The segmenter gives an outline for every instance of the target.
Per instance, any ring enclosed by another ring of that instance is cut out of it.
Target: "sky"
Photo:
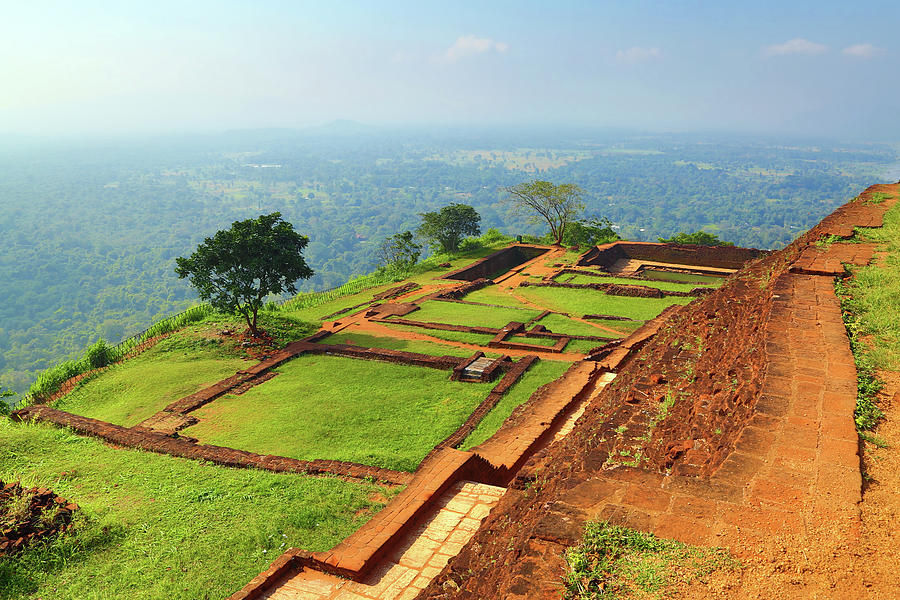
[[[23,2],[0,0],[0,134],[167,133],[210,132],[246,128],[315,126],[342,118],[379,126],[578,125],[664,131],[782,133],[900,142],[900,2],[895,1],[640,1],[418,1],[409,2],[228,0]]]

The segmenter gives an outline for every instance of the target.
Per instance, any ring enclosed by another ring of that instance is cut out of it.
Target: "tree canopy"
[[[567,246],[583,245],[590,246],[603,244],[615,241],[621,238],[612,227],[612,223],[607,219],[580,219],[572,221],[566,228],[563,239],[563,243]]]
[[[658,241],[665,243],[673,243],[691,245],[716,246],[734,246],[734,243],[721,240],[718,236],[701,230],[691,233],[681,232],[669,238],[658,237]]]
[[[423,247],[415,241],[414,234],[408,230],[407,231],[389,236],[380,244],[378,251],[378,255],[381,266],[392,267],[402,270],[409,269],[417,263]]]
[[[514,212],[521,213],[530,213],[532,221],[539,223],[546,222],[550,228],[550,232],[555,244],[559,245],[563,244],[566,229],[573,219],[584,210],[584,204],[581,200],[584,192],[578,185],[569,183],[556,185],[548,181],[534,180],[502,188],[509,194],[508,201],[512,203]]]
[[[476,236],[480,234],[480,225],[481,216],[472,206],[456,203],[443,207],[440,211],[421,213],[422,223],[418,229],[419,235],[428,240],[433,249],[449,253],[458,252],[460,243],[464,237],[469,235]]]
[[[312,277],[313,271],[306,263],[302,253],[308,242],[308,238],[294,231],[293,226],[282,219],[279,211],[256,218],[233,222],[229,229],[219,231],[211,238],[206,238],[188,258],[177,258],[175,270],[180,279],[187,277],[200,296],[218,310],[243,315],[252,334],[257,336],[257,314],[268,294],[297,293],[296,281]]]

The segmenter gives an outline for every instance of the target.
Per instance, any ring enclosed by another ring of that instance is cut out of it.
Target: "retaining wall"
[[[413,476],[408,473],[353,463],[331,460],[316,460],[308,461],[279,456],[263,455],[237,449],[194,443],[186,439],[171,437],[140,428],[128,428],[54,409],[44,405],[34,405],[13,412],[12,418],[21,421],[38,420],[70,428],[81,434],[93,436],[120,446],[138,448],[143,450],[197,460],[203,460],[224,466],[242,468],[256,468],[279,472],[288,472],[312,474],[331,474],[355,478],[372,478],[389,484],[407,484]]]
[[[549,251],[546,247],[522,245],[514,245],[496,252],[468,266],[442,276],[443,279],[449,279],[469,281],[474,281],[481,278],[488,279],[529,261]]]
[[[624,242],[620,241],[592,248],[581,257],[576,266],[597,266],[608,268],[619,259],[631,259],[714,268],[738,269],[748,261],[766,255],[768,251],[730,246],[702,246],[641,242]]]

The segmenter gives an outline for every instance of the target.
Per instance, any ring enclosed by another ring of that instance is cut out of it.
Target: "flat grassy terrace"
[[[647,277],[651,277],[655,279],[663,279],[669,281],[676,282],[711,285],[716,287],[721,286],[726,278],[718,276],[688,273],[649,269],[645,269],[640,272]]]
[[[523,303],[508,293],[506,290],[495,285],[491,285],[469,293],[462,299],[466,301],[474,302],[519,308],[531,309],[533,308]]]
[[[639,285],[659,289],[663,291],[689,292],[697,287],[715,287],[707,283],[684,283],[626,278],[615,277],[595,276],[583,274],[578,274],[564,273],[556,278],[556,281],[575,284],[585,284],[600,283],[626,285]]]
[[[335,459],[412,472],[432,448],[457,428],[486,396],[494,384],[451,382],[448,371],[368,360],[322,355],[303,355],[277,368],[278,376],[239,395],[227,395],[191,413],[201,421],[182,432],[206,443],[301,459]]]
[[[406,316],[410,320],[496,328],[502,328],[512,321],[526,322],[537,317],[541,311],[533,310],[518,310],[514,308],[504,308],[437,301],[426,301],[421,305],[421,309]]]
[[[590,322],[599,324],[622,333],[623,337],[628,335],[641,327],[645,322],[640,320],[630,321],[624,321],[608,319],[590,319]]]
[[[118,598],[139,598],[147,600],[190,600],[227,597],[261,571],[288,546],[322,551],[341,541],[368,520],[398,491],[365,482],[348,482],[341,479],[228,468],[130,449],[115,449],[98,440],[49,425],[13,423],[0,418],[0,479],[47,487],[80,506],[73,530],[48,544],[38,544],[12,557],[0,558],[0,599],[86,600]]]
[[[241,358],[238,353],[219,340],[200,337],[196,334],[196,328],[190,328],[163,340],[139,355],[116,365],[78,386],[54,404],[54,408],[124,426],[133,426],[161,410],[171,402],[209,386],[254,363]]]
[[[485,417],[473,432],[461,444],[460,449],[467,450],[482,443],[492,436],[512,413],[515,408],[528,401],[532,394],[541,386],[558,378],[570,367],[572,363],[542,360],[530,368],[519,380],[516,384]]]
[[[642,320],[648,320],[658,315],[662,310],[671,305],[688,303],[694,298],[686,297],[643,298],[608,295],[597,290],[543,287],[528,287],[517,290],[519,294],[531,301],[555,311],[581,316],[587,314],[601,314],[621,316]]]
[[[382,323],[390,328],[400,331],[405,331],[422,334],[443,340],[455,342],[484,346],[495,336],[492,335],[464,332],[427,329],[419,327],[387,323]]]
[[[574,320],[563,315],[555,313],[551,313],[535,323],[537,325],[541,325],[555,333],[560,333],[572,335],[609,337],[616,337],[615,335],[603,329],[594,326],[589,323]]]
[[[473,351],[468,349],[424,341],[406,339],[343,331],[322,339],[320,343],[327,344],[346,344],[367,347],[387,349],[438,356],[446,355],[463,357],[472,355]],[[433,331],[419,328],[407,327],[411,330],[431,335]],[[437,333],[458,333],[456,332],[433,332]]]

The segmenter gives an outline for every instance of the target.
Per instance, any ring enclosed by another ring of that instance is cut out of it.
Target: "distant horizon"
[[[394,134],[425,134],[442,135],[475,134],[556,135],[566,137],[578,135],[665,136],[686,136],[783,141],[789,140],[805,143],[848,143],[900,145],[900,133],[880,138],[864,135],[792,132],[779,130],[651,128],[638,126],[589,124],[569,122],[494,123],[478,122],[460,123],[422,122],[410,123],[388,122],[368,122],[347,118],[339,118],[302,125],[240,126],[200,129],[173,129],[104,131],[92,130],[50,132],[0,131],[0,144],[16,140],[49,141],[98,141],[170,139],[177,138],[213,138],[241,134],[247,135],[281,133],[302,135],[320,133],[324,136],[340,136]],[[358,126],[360,131],[330,131],[344,126]]]
[[[688,0],[676,3],[657,0],[611,3],[563,0],[550,6],[536,0],[463,2],[450,6],[406,0],[327,3],[265,0],[251,4],[230,0],[200,0],[187,4],[162,0],[151,5],[87,0],[74,4],[39,0],[7,6],[0,29],[0,79],[5,83],[0,102],[0,133],[17,134],[211,133],[237,129],[298,128],[347,119],[379,126],[516,126],[526,123],[655,131],[776,134],[886,140],[900,139],[896,98],[900,96],[899,3],[881,0],[850,4],[832,0],[758,1],[751,5]]]

